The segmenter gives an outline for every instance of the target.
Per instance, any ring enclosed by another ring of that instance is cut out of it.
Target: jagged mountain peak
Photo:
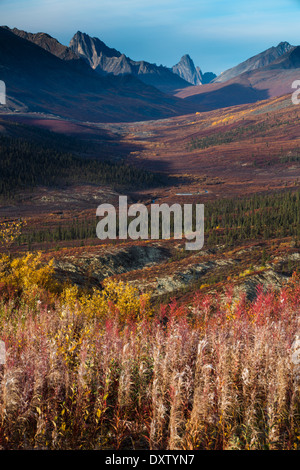
[[[172,68],[173,73],[175,73],[185,80],[194,85],[198,85],[202,84],[202,73],[199,67],[196,68],[193,61],[189,55],[190,54],[186,54],[181,57],[181,58],[179,62],[175,65]]]
[[[293,47],[290,43],[286,41],[283,41],[279,43],[277,47],[277,48],[281,48],[280,47],[291,49],[289,48]]]
[[[203,74],[200,67],[195,65],[189,54],[183,55],[178,63],[172,67],[172,71],[179,76],[193,85],[199,85],[208,83],[212,81],[216,76],[213,72],[207,72]]]
[[[115,49],[109,47],[102,41],[98,38],[89,36],[88,34],[78,30],[71,40],[69,46],[73,52],[87,60],[91,67],[95,69],[98,67],[101,56],[105,55],[107,57],[120,57],[121,53]]]
[[[181,58],[179,62],[180,63],[188,63],[194,66],[194,63],[189,54],[184,54]]]

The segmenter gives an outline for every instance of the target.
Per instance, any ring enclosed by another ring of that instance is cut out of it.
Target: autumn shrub
[[[150,299],[150,295],[145,293],[139,293],[138,289],[123,282],[124,281],[104,280],[101,290],[94,288],[92,293],[83,292],[76,286],[66,286],[63,291],[60,297],[61,298],[62,310],[69,309],[76,311],[78,315],[86,317],[91,319],[96,318],[99,320],[103,319],[116,318],[122,323],[132,320],[140,320],[144,317],[148,317],[152,315]]]
[[[9,222],[5,221],[0,223],[0,246],[7,249],[9,247],[16,241],[21,234],[23,228],[26,223],[26,221],[13,221]]]
[[[28,302],[32,303],[34,299],[38,301],[43,291],[55,293],[59,291],[59,284],[54,280],[53,273],[53,259],[47,265],[42,261],[42,257],[41,253],[27,253],[26,255],[14,258],[5,254],[0,255],[0,287],[3,296],[4,292],[8,298],[12,296],[25,299]]]

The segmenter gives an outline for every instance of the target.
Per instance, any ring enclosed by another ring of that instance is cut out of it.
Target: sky
[[[175,0],[0,0],[0,24],[18,28],[31,32],[46,32],[67,46],[71,38],[78,30],[99,38],[109,46],[115,48],[134,60],[142,60],[170,67],[178,62],[183,54],[189,54],[195,63],[204,72],[212,71],[217,74],[282,41],[287,41],[293,45],[299,45],[300,0]]]

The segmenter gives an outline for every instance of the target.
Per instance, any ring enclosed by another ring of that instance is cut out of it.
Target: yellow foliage
[[[236,317],[235,312],[236,308],[238,304],[238,300],[237,299],[232,302],[227,302],[225,306],[226,316],[227,321],[231,321],[235,320]]]
[[[76,286],[69,286],[65,288],[60,297],[61,304],[61,309],[58,310],[64,326],[57,332],[54,338],[57,350],[57,354],[62,355],[66,363],[71,365],[76,363],[81,346],[84,341],[88,341],[93,330],[91,320],[103,320],[111,318],[116,318],[123,324],[130,319],[138,321],[146,316],[151,316],[150,295],[140,295],[137,289],[121,281],[105,280],[103,290],[94,289],[92,294],[82,294]]]
[[[67,286],[63,291],[61,295],[61,299],[63,304],[67,306],[73,310],[75,310],[75,307],[78,302],[79,292],[79,290],[77,286]]]
[[[53,279],[53,259],[46,265],[42,263],[41,257],[41,253],[28,253],[24,256],[12,259],[6,255],[2,255],[0,258],[0,276],[1,282],[20,291],[24,294],[28,295],[32,292],[38,289],[46,289],[53,292],[57,290],[57,285]]]
[[[104,281],[102,290],[94,289],[92,293],[82,293],[77,286],[66,285],[59,296],[60,302],[62,306],[61,315],[62,317],[69,313],[76,316],[81,315],[90,318],[107,318],[118,317],[121,322],[132,319],[139,320],[152,314],[149,294],[140,294],[138,289],[122,281],[116,281],[108,279]],[[53,259],[47,265],[42,262],[41,253],[28,253],[24,256],[12,259],[7,255],[0,255],[0,281],[2,285],[5,285],[18,291],[21,296],[29,300],[36,301],[40,292],[44,289],[53,293],[59,293],[59,286],[53,277]]]
[[[4,222],[0,223],[0,245],[7,247],[11,245],[20,235],[23,227],[26,223],[21,221],[15,221],[11,222]]]
[[[116,281],[108,279],[103,282],[103,290],[94,289],[92,294],[80,294],[76,286],[68,287],[63,291],[61,298],[64,307],[90,318],[108,318],[117,316],[122,321],[133,319],[139,320],[146,316],[151,316],[150,294],[140,294],[136,288],[122,281]]]
[[[109,309],[113,305],[117,309],[122,319],[128,318],[130,317],[139,318],[147,312],[150,313],[150,295],[146,294],[140,294],[138,290],[132,286],[121,281],[117,282],[109,279],[104,282],[104,289],[101,293],[102,299]]]
[[[253,272],[249,269],[247,269],[245,270],[239,274],[239,277],[245,277],[251,274]]]
[[[214,126],[220,124],[225,123],[232,119],[234,119],[235,116],[229,115],[227,116],[226,116],[222,119],[212,122],[212,124],[210,125]]]

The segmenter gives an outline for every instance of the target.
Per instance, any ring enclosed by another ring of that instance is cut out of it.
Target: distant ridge
[[[71,40],[69,45],[70,49],[80,57],[84,58],[95,71],[103,76],[109,74],[118,76],[127,74],[135,76],[145,83],[154,86],[164,92],[172,93],[173,91],[191,85],[187,81],[175,74],[168,68],[161,65],[160,66],[144,61],[135,61],[115,49],[110,48],[102,41],[98,38],[89,36],[88,34],[78,31]]]
[[[197,104],[203,109],[209,110],[214,109],[253,102],[269,98],[278,97],[293,92],[292,83],[300,78],[300,46],[289,48],[287,52],[283,54],[267,66],[247,71],[224,82],[214,82],[206,85],[196,86],[184,89],[180,91],[175,95],[188,101]]]
[[[192,112],[196,107],[181,100],[164,94],[155,88],[142,82],[132,75],[120,76],[102,76],[97,73],[83,60],[73,56],[73,52],[50,36],[43,33],[32,34],[10,29],[6,27],[0,27],[0,72],[1,80],[5,81],[7,86],[7,109],[52,114],[57,116],[85,121],[104,122],[136,121],[140,120],[159,119]]]
[[[33,33],[27,32],[23,30],[16,28],[11,29],[4,25],[3,28],[26,40],[30,41],[55,55],[61,59],[66,60],[79,60],[78,55],[73,52],[69,47],[62,45],[59,41],[52,37],[48,34],[43,32]]]

